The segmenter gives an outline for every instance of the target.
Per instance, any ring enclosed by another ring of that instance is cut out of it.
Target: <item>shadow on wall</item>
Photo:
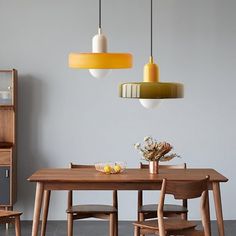
[[[18,82],[18,106],[17,129],[17,191],[18,195],[17,208],[24,212],[24,218],[32,218],[29,212],[24,211],[27,207],[29,210],[29,203],[33,208],[34,204],[31,199],[34,199],[35,188],[34,184],[28,182],[27,179],[33,172],[42,167],[47,167],[47,163],[42,152],[40,136],[40,132],[38,131],[42,128],[43,108],[43,104],[47,104],[43,100],[43,95],[46,91],[40,78],[37,78],[30,75],[19,75]]]

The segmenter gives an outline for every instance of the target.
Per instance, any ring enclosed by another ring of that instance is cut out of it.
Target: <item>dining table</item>
[[[213,169],[207,168],[170,169],[161,169],[158,174],[150,174],[148,169],[131,168],[126,169],[124,172],[117,174],[105,174],[94,169],[82,168],[78,169],[62,168],[49,168],[45,169],[41,169],[32,174],[28,179],[28,181],[36,183],[35,201],[32,228],[32,236],[37,236],[38,234],[41,211],[43,205],[43,218],[42,220],[47,222],[48,209],[50,201],[50,197],[51,191],[82,190],[160,190],[163,179],[175,181],[193,181],[202,179],[209,175],[209,181],[208,188],[213,194],[214,203],[216,215],[219,236],[225,236],[223,216],[221,195],[220,188],[220,184],[229,181],[226,177]],[[45,228],[41,229],[41,236],[44,236],[46,231],[46,223]]]

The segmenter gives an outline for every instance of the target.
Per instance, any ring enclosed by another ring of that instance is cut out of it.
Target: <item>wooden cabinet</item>
[[[0,70],[0,208],[11,209],[13,208],[13,205],[16,201],[16,138],[16,125],[17,103],[17,71],[14,69],[10,70]]]

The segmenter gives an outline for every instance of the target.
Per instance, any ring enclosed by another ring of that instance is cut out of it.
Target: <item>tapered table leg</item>
[[[212,185],[213,189],[213,193],[215,206],[216,215],[218,228],[219,236],[223,236],[225,235],[224,230],[223,214],[222,211],[221,197],[220,190],[220,186],[218,182],[213,182]]]
[[[41,232],[41,236],[45,236],[46,232],[47,221],[48,215],[49,206],[51,191],[49,190],[44,190],[44,194],[43,207],[43,216],[42,221]]]
[[[43,195],[44,187],[42,183],[38,182],[37,181],[36,190],[35,201],[34,212],[33,219],[32,232],[32,236],[37,236],[38,232],[39,221],[40,219],[40,215],[42,204]]]

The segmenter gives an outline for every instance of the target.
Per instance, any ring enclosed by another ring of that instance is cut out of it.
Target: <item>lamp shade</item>
[[[70,68],[79,69],[88,69],[91,75],[96,78],[104,78],[110,71],[110,69],[124,69],[132,67],[132,55],[129,53],[108,53],[108,41],[106,35],[102,33],[102,0],[98,0],[98,14],[99,18],[98,23],[98,33],[93,37],[92,44],[92,52],[86,53],[70,53],[69,56],[69,64],[68,62]]]
[[[124,83],[120,85],[119,94],[120,97],[125,98],[151,99],[164,99],[179,98],[183,98],[184,92],[184,87],[181,83],[163,82],[159,82],[159,69],[158,65],[153,62],[153,58],[151,56],[150,59],[148,63],[144,66],[144,69],[143,82],[134,82]]]
[[[124,83],[120,85],[119,95],[123,98],[127,98],[148,99],[164,99],[179,98],[183,98],[184,94],[184,88],[183,84],[177,83],[154,82],[132,82],[130,83]]]
[[[131,68],[132,66],[132,55],[128,53],[70,53],[69,56],[69,67],[73,68],[88,69],[114,69]]]

